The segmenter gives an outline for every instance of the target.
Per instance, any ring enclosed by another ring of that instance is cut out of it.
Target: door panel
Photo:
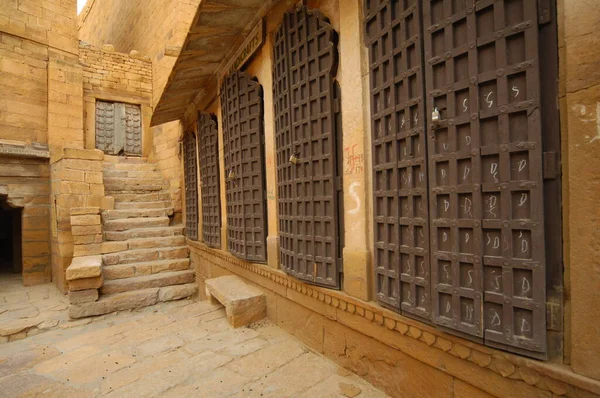
[[[185,187],[186,230],[186,236],[191,239],[198,240],[198,211],[197,166],[197,152],[196,137],[193,132],[188,132],[184,137],[183,143],[184,147],[184,165]]]
[[[116,102],[96,101],[96,148],[110,155],[128,155],[137,156],[141,155],[141,142],[142,134],[140,106]]]
[[[224,79],[221,89],[222,118],[223,122],[226,184],[228,249],[233,254],[248,261],[265,262],[267,254],[266,245],[266,184],[264,166],[263,98],[261,85],[247,73],[236,71]]]
[[[377,297],[381,303],[407,314],[428,318],[431,312],[427,178],[426,141],[424,128],[425,112],[420,15],[420,1],[365,0],[365,34],[369,57],[374,198],[375,262]]]
[[[210,247],[217,248],[221,248],[221,218],[220,195],[219,151],[218,144],[218,131],[216,121],[212,115],[203,112],[199,112],[197,121],[198,125],[198,133],[200,160],[201,194],[202,202],[202,230],[203,242]]]
[[[338,288],[340,284],[341,260],[341,245],[339,237],[339,213],[338,193],[341,188],[341,180],[338,163],[338,123],[339,103],[336,99],[335,80],[337,69],[337,34],[319,11],[302,6],[293,11],[286,13],[282,24],[276,33],[274,51],[274,87],[277,153],[279,226],[282,267],[291,275],[314,284]]]
[[[538,352],[545,352],[545,276],[542,169],[537,10],[536,2],[527,0],[480,1],[466,0],[435,0],[424,2],[426,84],[428,93],[429,159],[433,301],[434,323],[483,340],[486,344]]]

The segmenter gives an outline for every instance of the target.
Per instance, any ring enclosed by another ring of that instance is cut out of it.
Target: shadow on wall
[[[22,208],[12,208],[8,203],[5,198],[0,197],[0,274],[13,273],[20,273],[22,270],[22,253],[21,224]]]

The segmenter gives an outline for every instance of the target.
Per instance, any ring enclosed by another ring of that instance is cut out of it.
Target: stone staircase
[[[149,163],[143,158],[114,157],[106,156],[103,171],[105,195],[115,198],[115,209],[102,211],[103,247],[104,253],[102,257],[104,282],[100,290],[100,299],[96,302],[87,304],[87,310],[72,317],[88,316],[151,305],[158,302],[176,300],[196,294],[195,271],[190,267],[189,250],[185,242],[182,225],[171,225],[171,218],[173,211],[168,190],[168,182],[163,179],[155,164]]]

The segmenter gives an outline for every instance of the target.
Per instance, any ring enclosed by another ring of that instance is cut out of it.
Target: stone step
[[[147,249],[163,247],[178,247],[185,246],[186,242],[184,236],[180,235],[181,236],[157,237],[132,239],[128,241],[129,250]]]
[[[150,163],[131,164],[125,163],[118,163],[114,164],[108,163],[104,163],[104,170],[109,170],[140,171],[156,171],[157,169],[156,164]]]
[[[190,260],[187,258],[183,259],[162,260],[138,263],[112,265],[103,267],[104,280],[111,280],[124,279],[155,274],[164,272],[188,270],[190,267]]]
[[[171,206],[167,208],[147,209],[129,209],[107,210],[102,212],[102,219],[106,221],[107,220],[125,219],[134,218],[165,217],[173,215],[174,210]]]
[[[119,170],[105,169],[103,172],[104,179],[123,178],[151,179],[163,179],[162,174],[158,171],[149,171],[127,170]]]
[[[170,221],[168,217],[149,217],[147,218],[132,218],[128,219],[108,220],[103,223],[103,231],[122,231],[141,228],[166,227],[169,226]]]
[[[138,228],[122,231],[104,231],[104,239],[107,241],[125,241],[138,238],[156,238],[174,236],[182,236],[184,227],[180,225],[175,226],[150,228]]]
[[[70,305],[69,310],[69,316],[75,319],[106,314],[117,311],[128,310],[153,305],[159,302],[178,300],[192,296],[197,292],[197,285],[194,283],[182,284],[157,288],[152,288],[132,291],[107,295],[102,297],[98,301],[80,304]]]
[[[119,279],[106,281],[99,291],[103,294],[111,294],[153,288],[191,283],[195,281],[195,271],[191,270],[186,270],[182,271],[173,271],[135,277],[124,279]]]
[[[171,200],[169,192],[165,191],[160,192],[142,193],[113,193],[110,195],[114,198],[116,203],[127,202],[141,202],[164,201]]]
[[[111,194],[128,193],[149,193],[162,190],[168,188],[168,184],[165,184],[161,182],[151,183],[145,185],[129,184],[123,182],[115,183],[117,182],[109,183],[108,184],[105,180],[104,185],[107,195]]]
[[[187,246],[181,246],[177,247],[167,247],[147,249],[141,249],[129,250],[106,254],[103,255],[103,263],[107,266],[112,265],[133,263],[140,262],[145,262],[159,260],[188,258],[189,254],[189,250]]]
[[[104,158],[105,163],[115,164],[120,163],[128,164],[132,164],[147,163],[148,161],[147,157],[133,156],[125,156],[109,155],[105,155]]]
[[[148,202],[119,202],[115,203],[115,209],[118,210],[141,209],[160,209],[167,208],[171,207],[171,201],[152,201]]]

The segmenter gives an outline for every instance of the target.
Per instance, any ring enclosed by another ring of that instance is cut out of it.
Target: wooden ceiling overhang
[[[189,31],[169,77],[160,99],[155,108],[150,125],[154,126],[184,118],[185,113],[192,105],[196,106],[202,102],[209,93],[214,93],[217,86],[217,75],[226,62],[233,53],[243,42],[246,36],[268,11],[277,0],[203,0],[199,5]]]

